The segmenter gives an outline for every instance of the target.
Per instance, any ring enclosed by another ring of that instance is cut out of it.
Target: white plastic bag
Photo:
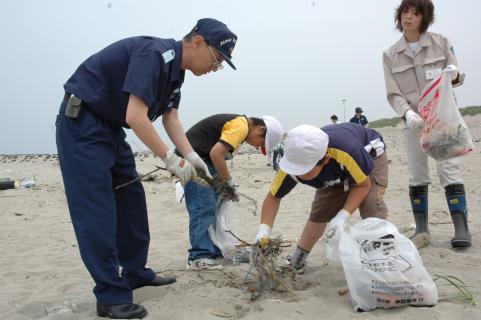
[[[443,73],[439,77],[431,81],[423,88],[418,105],[418,110],[425,124],[421,133],[420,142],[423,151],[435,159],[439,160],[443,160],[468,154],[474,151],[474,146],[468,129],[457,107],[453,92],[450,75]]]
[[[229,263],[236,264],[242,262],[249,262],[249,258],[251,254],[249,250],[235,247],[240,244],[240,241],[235,238],[231,233],[227,232],[231,230],[231,218],[233,201],[221,201],[217,212],[215,224],[210,226],[208,230],[212,241],[221,251],[225,261]]]
[[[378,308],[390,308],[408,305],[425,306],[431,306],[437,303],[438,295],[436,285],[424,267],[420,256],[412,241],[402,235],[392,223],[378,218],[368,218],[359,222],[351,228],[350,233],[346,232],[341,233],[340,248],[340,257],[350,292],[354,310],[359,311],[366,311]]]
[[[177,181],[175,185],[176,193],[176,202],[179,204],[181,204],[184,198],[184,189],[180,181]]]

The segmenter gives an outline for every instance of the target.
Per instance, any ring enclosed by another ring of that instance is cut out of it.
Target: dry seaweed
[[[258,215],[255,213],[257,213],[258,205],[257,200],[241,192],[238,192],[238,194],[248,200],[252,203],[254,207],[253,209],[249,209],[253,214],[254,216]]]
[[[257,201],[253,198],[243,193],[236,190],[227,184],[221,177],[217,175],[212,179],[208,177],[202,172],[198,172],[198,176],[203,180],[210,186],[211,186],[223,201],[239,201],[239,195],[250,201],[253,204],[254,208],[250,209],[255,217],[258,206]]]
[[[205,181],[208,185],[212,187],[222,200],[223,201],[240,201],[235,189],[228,185],[220,176],[216,175],[212,178],[207,177],[204,172],[198,172],[197,173],[200,178]]]
[[[166,171],[170,171],[167,169],[162,167],[156,166],[155,167],[157,168],[145,174],[139,175],[135,178],[125,183],[119,185],[114,188],[114,190],[117,190],[121,188],[131,184],[139,180],[146,181],[154,181],[158,178],[156,177],[148,177],[151,175],[156,172],[160,170]],[[198,177],[193,181],[200,184],[200,185],[207,186],[211,184],[207,181],[207,179],[211,180],[204,175],[204,176],[200,175],[198,175]],[[171,176],[175,176],[172,173]]]
[[[283,266],[281,255],[284,250],[282,249],[291,245],[284,241],[279,237],[272,239],[267,247],[262,248],[257,245],[253,245],[253,253],[251,266],[244,280],[244,283],[249,282],[248,290],[251,294],[250,300],[253,301],[258,299],[267,290],[271,290],[283,292],[287,291],[292,293],[291,284],[296,274]]]

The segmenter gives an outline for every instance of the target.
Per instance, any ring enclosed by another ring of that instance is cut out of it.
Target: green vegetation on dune
[[[468,107],[467,107],[459,109],[462,116],[464,116],[468,115],[473,116],[481,113],[481,106],[470,106]]]
[[[401,118],[399,117],[396,117],[392,118],[385,118],[369,122],[369,127],[372,128],[392,127],[396,126],[401,120]]]
[[[369,123],[369,127],[373,128],[392,127],[396,126],[401,120],[401,118],[399,117],[395,117],[393,118],[385,118],[373,121]],[[462,116],[473,116],[481,113],[481,106],[470,106],[468,107],[460,108],[459,110]]]

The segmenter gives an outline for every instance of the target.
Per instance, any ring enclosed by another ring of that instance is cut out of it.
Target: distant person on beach
[[[388,182],[388,165],[383,138],[377,131],[350,123],[344,123],[337,125],[329,125],[320,129],[310,125],[301,125],[289,131],[284,144],[284,155],[279,164],[280,168],[262,205],[261,222],[255,242],[264,247],[269,243],[274,222],[282,199],[299,183],[311,186],[317,189],[312,204],[309,218],[303,230],[296,248],[288,260],[291,266],[300,273],[303,269],[308,255],[327,227],[329,238],[338,239],[347,221],[354,211],[359,208],[362,218],[373,217],[385,219],[388,212],[383,198]]]
[[[337,115],[333,114],[330,118],[333,124],[339,124],[341,123],[338,119]]]
[[[284,154],[283,147],[283,143],[282,141],[280,142],[274,146],[273,150],[272,165],[274,170],[277,171],[279,170],[279,162],[281,158],[282,158]]]
[[[222,22],[207,18],[199,20],[194,28],[180,41],[145,36],[133,37],[115,42],[84,61],[64,85],[65,93],[56,122],[56,138],[60,164],[69,209],[83,262],[95,282],[94,294],[97,300],[97,316],[119,319],[143,318],[148,313],[143,306],[133,303],[133,290],[145,286],[160,286],[175,282],[175,278],[158,276],[152,269],[146,267],[150,238],[145,194],[140,180],[119,189],[113,188],[137,178],[134,155],[126,139],[124,128],[130,128],[151,151],[161,158],[166,168],[184,184],[191,182],[201,182],[196,173],[209,174],[207,165],[189,143],[179,119],[178,111],[185,71],[190,70],[194,75],[199,76],[222,69],[222,61],[226,62],[235,69],[230,57],[238,38]],[[155,130],[151,123],[162,116],[162,123],[168,135],[185,160],[170,150]]]
[[[350,120],[351,123],[355,123],[359,124],[364,127],[369,127],[368,121],[366,117],[366,116],[363,115],[364,110],[360,107],[356,107],[355,110],[355,114]]]
[[[423,121],[418,113],[417,103],[424,86],[443,72],[448,73],[451,78],[453,86],[458,86],[464,83],[464,74],[458,71],[456,58],[452,44],[447,38],[439,34],[428,32],[428,27],[434,22],[434,4],[429,0],[403,0],[395,12],[395,23],[398,30],[403,33],[402,37],[392,46],[383,53],[384,74],[388,101],[396,113],[402,118],[405,125],[403,129],[403,138],[406,152],[409,175],[409,194],[416,227],[415,233],[411,238],[417,247],[421,248],[429,245],[431,238],[428,227],[428,185],[432,182],[429,176],[428,157],[421,149],[418,133],[423,126]],[[460,162],[457,158],[436,162],[438,176],[444,189],[451,217],[454,224],[455,234],[450,244],[454,248],[471,247],[471,237],[468,226],[466,193],[461,175]]]
[[[237,191],[238,185],[228,169],[225,159],[232,159],[235,151],[245,142],[252,146],[266,150],[272,150],[274,146],[280,142],[283,131],[282,127],[278,120],[270,115],[259,118],[235,114],[216,114],[201,120],[187,131],[186,135],[195,152],[205,161],[212,176],[221,180],[224,184],[223,188],[230,189],[228,193],[237,197]],[[211,186],[203,186],[189,181],[184,187],[185,202],[189,215],[189,231],[190,247],[187,263],[187,269],[218,269],[222,267],[216,259],[222,257],[222,252],[213,242],[209,234],[208,229],[215,221],[222,196]]]
[[[266,165],[268,166],[272,166],[272,161],[273,155],[272,150],[266,150],[266,154],[267,160]]]

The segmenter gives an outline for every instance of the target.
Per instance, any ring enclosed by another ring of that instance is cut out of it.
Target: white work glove
[[[424,126],[424,122],[420,116],[412,110],[408,110],[407,112],[406,110],[405,117],[407,126],[411,129],[420,129]]]
[[[178,177],[183,187],[187,182],[192,180],[196,180],[197,178],[196,170],[194,168],[189,162],[182,158],[178,156],[173,152],[169,150],[165,159],[163,159],[166,166],[166,169],[177,177]]]
[[[326,257],[330,260],[336,261],[340,261],[339,254],[339,249],[341,233],[345,231],[345,226],[347,221],[351,215],[347,210],[341,209],[333,219],[332,218],[327,227],[326,240]]]
[[[205,176],[209,178],[209,179],[213,179],[205,162],[200,157],[197,153],[193,151],[185,156],[185,158],[196,170],[200,175],[205,174]]]
[[[233,177],[230,177],[226,182],[228,186],[236,190],[239,186],[239,184],[235,181]]]
[[[239,200],[239,196],[237,190],[239,186],[235,180],[233,179],[235,178],[230,177],[225,183],[227,186],[227,191],[228,189],[227,195],[228,200],[237,201]]]
[[[458,68],[454,65],[447,65],[446,68],[445,68],[441,71],[446,74],[450,77],[451,81],[453,81],[457,79],[459,73]]]
[[[260,224],[259,227],[258,233],[255,239],[255,243],[258,244],[261,248],[265,248],[269,244],[272,231],[272,228],[266,224]]]

